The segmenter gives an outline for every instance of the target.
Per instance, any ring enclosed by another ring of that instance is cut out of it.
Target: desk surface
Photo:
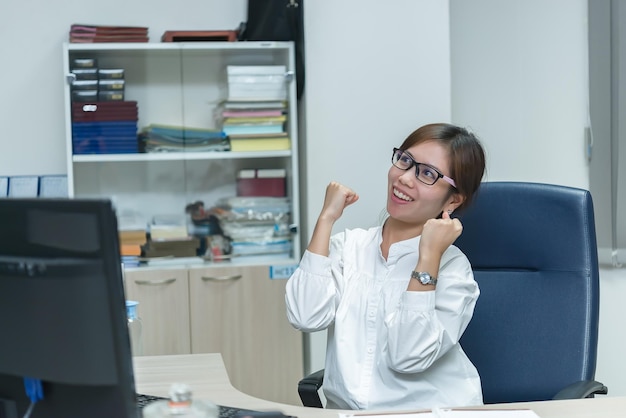
[[[328,410],[275,403],[250,396],[239,391],[231,385],[220,354],[195,354],[191,355],[151,356],[134,357],[135,378],[137,392],[159,396],[167,396],[170,385],[174,382],[184,382],[191,386],[195,398],[206,399],[221,405],[257,410],[279,410],[287,414],[303,418],[337,418],[337,410]],[[600,396],[592,399],[557,401],[489,405],[480,408],[489,409],[531,409],[542,418],[621,418],[626,416],[626,397]]]

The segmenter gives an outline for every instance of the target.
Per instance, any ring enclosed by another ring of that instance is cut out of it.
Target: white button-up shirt
[[[459,345],[459,339],[470,321],[479,292],[468,259],[458,248],[451,246],[443,253],[435,291],[407,291],[408,282],[418,260],[419,237],[396,243],[390,247],[387,261],[379,248],[382,241],[382,226],[366,230],[347,230],[332,237],[329,258],[306,251],[297,269],[287,283],[286,298],[288,319],[295,328],[307,332],[328,329],[325,371],[323,389],[328,408],[353,409],[412,409],[451,406],[466,406],[483,404],[479,374]]]

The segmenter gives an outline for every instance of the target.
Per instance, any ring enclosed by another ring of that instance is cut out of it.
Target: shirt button
[[[373,348],[369,347],[371,348],[367,348],[369,349],[367,350],[369,354],[373,353]]]
[[[375,315],[375,312],[372,310],[369,311],[369,316],[372,317]]]

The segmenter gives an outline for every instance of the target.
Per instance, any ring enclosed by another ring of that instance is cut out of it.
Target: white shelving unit
[[[138,102],[138,130],[150,124],[158,124],[199,128],[215,128],[213,111],[223,97],[227,65],[285,65],[287,69],[288,110],[287,129],[291,143],[290,151],[264,152],[232,152],[228,151],[74,155],[72,144],[71,90],[69,81],[65,87],[68,190],[71,197],[96,197],[113,199],[120,220],[128,213],[138,213],[147,224],[156,215],[178,214],[182,216],[188,203],[200,201],[209,209],[219,198],[236,196],[236,176],[239,169],[262,168],[281,168],[286,170],[287,193],[291,203],[291,223],[298,226],[300,222],[298,167],[298,137],[295,81],[288,75],[295,70],[292,42],[204,42],[198,43],[92,44],[65,44],[63,50],[64,73],[70,75],[70,61],[75,58],[97,58],[99,68],[123,68],[125,72],[125,100]],[[179,354],[207,352],[222,352],[234,386],[251,395],[280,402],[299,404],[296,389],[297,382],[303,375],[303,349],[302,334],[287,323],[284,297],[286,278],[300,256],[300,239],[297,231],[292,234],[293,249],[291,259],[283,257],[241,258],[219,263],[165,265],[125,269],[125,286],[127,297],[139,301],[138,312],[144,324],[144,354]],[[250,369],[258,372],[251,378]]]
[[[71,197],[106,197],[112,199],[122,219],[129,214],[139,214],[146,223],[157,215],[178,214],[183,215],[186,204],[201,200],[208,209],[220,198],[236,196],[236,174],[240,169],[257,168],[284,168],[287,173],[287,193],[291,203],[291,224],[298,226],[300,221],[298,166],[297,105],[294,75],[295,68],[293,44],[289,42],[184,42],[180,43],[141,43],[65,44],[63,50],[64,73],[70,76],[70,61],[75,58],[96,58],[100,68],[122,68],[125,72],[125,100],[138,101],[138,129],[153,124],[215,129],[214,110],[225,96],[226,65],[285,65],[287,69],[288,112],[287,127],[291,144],[290,151],[262,152],[188,152],[74,155],[72,147],[71,93],[70,82],[66,82],[65,90],[68,190]],[[296,231],[293,236],[293,260],[300,258],[300,239]]]

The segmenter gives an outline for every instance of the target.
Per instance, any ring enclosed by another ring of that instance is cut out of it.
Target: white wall
[[[451,0],[452,113],[454,122],[470,126],[476,130],[484,140],[488,155],[488,180],[517,180],[547,182],[588,188],[588,166],[584,152],[584,129],[588,122],[587,95],[587,29],[585,0],[474,0],[470,1]]]
[[[585,154],[584,130],[588,125],[587,0],[527,0],[522,2],[514,0],[451,0],[452,119],[454,123],[471,125],[482,138],[488,154],[488,180],[512,180],[546,182],[584,188],[589,188],[589,169]],[[626,317],[626,307],[623,301],[626,291],[626,270],[604,266],[601,270],[601,297],[598,360],[596,378],[608,386],[610,395],[626,395],[626,362],[622,353],[626,344],[626,327],[622,327],[622,318]]]
[[[437,121],[450,122],[450,80],[448,2],[439,0],[394,0],[392,8],[389,2],[371,0],[316,0],[305,3],[306,81],[306,143],[304,147],[306,154],[306,186],[302,188],[305,201],[308,229],[305,236],[311,232],[322,205],[326,185],[334,179],[353,188],[360,196],[359,202],[347,209],[335,226],[335,232],[347,227],[368,227],[379,223],[381,212],[385,209],[387,176],[392,148],[399,145],[409,133],[425,123]],[[325,332],[310,335],[310,360],[305,367],[311,372],[324,366]]]
[[[52,2],[44,0],[5,0],[0,7],[0,36],[2,40],[0,74],[2,82],[2,99],[0,103],[0,176],[37,174],[66,174],[64,117],[62,43],[67,40],[71,24],[77,23],[108,25],[148,26],[151,41],[158,42],[165,30],[233,30],[246,18],[247,0],[187,0],[173,1],[109,0],[105,2],[90,0],[56,0]]]

